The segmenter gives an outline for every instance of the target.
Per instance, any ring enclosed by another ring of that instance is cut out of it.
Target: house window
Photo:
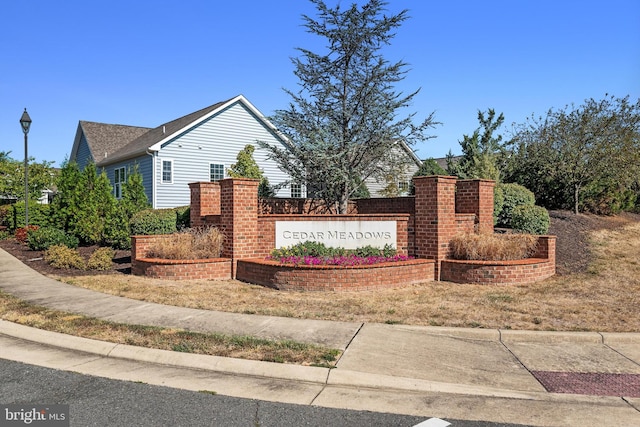
[[[292,183],[290,188],[291,192],[291,198],[302,198],[302,188],[301,184],[297,183]]]
[[[114,169],[114,194],[117,199],[121,199],[122,195],[122,187],[126,181],[126,171],[124,167]]]
[[[409,182],[407,181],[402,181],[398,182],[398,187],[399,193],[407,193],[409,190]]]
[[[162,163],[162,183],[167,184],[171,184],[172,182],[172,160],[163,160]]]
[[[217,164],[211,163],[210,166],[210,180],[211,182],[220,181],[220,180],[224,179],[224,165],[222,164]]]

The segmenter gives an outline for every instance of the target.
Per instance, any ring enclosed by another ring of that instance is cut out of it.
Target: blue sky
[[[36,0],[27,2],[4,2],[0,21],[0,151],[11,151],[12,158],[24,159],[23,135],[18,121],[25,106],[34,121],[29,136],[29,156],[59,164],[70,152],[79,120],[153,127],[217,102],[242,94],[267,116],[288,106],[289,98],[282,89],[296,89],[297,84],[290,58],[297,56],[296,46],[322,53],[325,41],[304,31],[301,14],[315,15],[315,7],[306,0],[236,1],[188,0],[175,1],[67,0],[60,2]],[[418,120],[433,112],[441,125],[430,132],[437,137],[413,146],[420,158],[445,156],[449,150],[460,154],[459,140],[478,126],[477,111],[492,108],[505,114],[505,132],[528,117],[590,98],[601,99],[607,93],[620,97],[628,95],[634,100],[640,98],[640,0],[554,0],[466,1],[390,0],[387,8],[391,14],[407,8],[411,18],[403,23],[385,54],[389,61],[403,60],[411,65],[406,79],[396,87],[405,92],[421,89],[407,113],[415,112]],[[345,8],[354,1],[341,1]]]

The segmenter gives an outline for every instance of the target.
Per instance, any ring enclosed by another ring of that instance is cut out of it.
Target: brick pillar
[[[440,262],[449,255],[449,242],[456,232],[455,207],[455,201],[456,177],[446,176],[430,176],[428,177],[414,177],[415,195],[415,248],[416,258],[436,259],[435,280],[440,280]]]
[[[190,190],[190,221],[191,227],[197,227],[205,225],[204,217],[207,215],[220,215],[220,184],[217,182],[196,182],[189,184]]]
[[[456,186],[456,213],[463,213],[467,214],[472,213],[476,215],[475,223],[478,230],[492,233],[493,229],[494,193],[495,181],[487,180],[458,180]]]
[[[258,193],[259,179],[230,178],[220,181],[220,214],[221,218],[220,225],[225,237],[222,253],[222,257],[232,258],[232,278],[235,278],[237,260],[254,257],[256,253],[258,244]]]

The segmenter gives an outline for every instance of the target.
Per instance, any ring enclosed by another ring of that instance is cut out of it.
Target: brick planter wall
[[[367,290],[396,287],[425,282],[433,280],[435,262],[431,260],[412,260],[363,266],[296,266],[284,265],[277,262],[260,259],[238,260],[236,279],[281,290],[310,291],[346,291]]]
[[[459,283],[498,284],[523,284],[536,282],[545,279],[554,275],[556,271],[555,258],[555,236],[539,236],[537,251],[532,258],[510,261],[490,261],[456,260],[449,259],[441,261],[441,280]]]
[[[163,279],[183,280],[196,279],[223,280],[231,279],[232,266],[231,259],[225,258],[206,259],[196,260],[174,260],[151,258],[147,257],[149,249],[157,242],[170,236],[167,235],[145,235],[141,236],[132,236],[132,255],[131,253],[132,274]]]
[[[192,260],[173,260],[161,259],[143,258],[141,259],[132,260],[132,274],[161,279],[184,280],[200,279],[213,280],[227,280],[231,279],[231,260],[223,258],[214,259]]]

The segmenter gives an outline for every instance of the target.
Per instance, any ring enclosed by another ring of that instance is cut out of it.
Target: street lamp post
[[[29,198],[28,189],[28,134],[32,121],[25,107],[25,109],[20,120],[21,127],[24,133],[24,146],[25,150],[24,163],[24,170],[25,192],[25,228],[28,227],[28,196]]]

